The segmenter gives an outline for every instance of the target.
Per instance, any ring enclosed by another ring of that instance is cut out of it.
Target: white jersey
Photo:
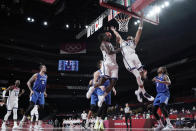
[[[122,48],[121,52],[122,54],[125,58],[130,55],[135,53],[135,50],[136,46],[133,41],[134,40],[129,40],[127,41],[123,41],[120,46]]]
[[[18,97],[20,90],[20,88],[18,88],[14,86],[13,85],[13,89],[11,90],[9,90],[8,102],[9,101],[18,101]]]
[[[82,120],[86,120],[87,118],[87,113],[83,113],[81,114]]]
[[[116,59],[116,54],[115,53],[110,55],[106,53],[106,51],[101,49],[103,55],[103,59],[104,63],[106,63],[117,64]],[[102,44],[108,44],[109,48],[114,51],[114,47],[113,46],[110,42],[107,42],[103,43],[102,41]]]

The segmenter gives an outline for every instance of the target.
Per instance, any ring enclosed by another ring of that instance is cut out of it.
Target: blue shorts
[[[91,100],[90,104],[93,105],[97,105],[98,99],[98,97],[96,93],[94,92],[91,96]]]
[[[37,105],[44,105],[45,103],[45,101],[44,92],[42,92],[32,91],[34,92],[30,99],[30,101]]]
[[[167,105],[170,97],[170,93],[168,92],[164,92],[166,93],[158,93],[153,103],[154,106],[160,106],[160,104],[165,103]]]
[[[111,92],[105,97],[105,101],[107,105],[111,105]]]

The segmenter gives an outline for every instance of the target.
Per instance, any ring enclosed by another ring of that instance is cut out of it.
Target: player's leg
[[[153,101],[154,99],[154,97],[153,97],[146,92],[143,84],[142,77],[144,80],[144,76],[146,80],[147,76],[147,71],[143,69],[143,64],[142,66],[141,62],[136,54],[132,55],[133,62],[136,68],[139,72],[139,75],[138,72],[135,70],[132,72],[135,76],[138,82],[139,89],[136,91],[136,95],[138,91],[138,93],[142,92],[143,96],[150,101]]]
[[[2,122],[2,127],[0,128],[5,129],[7,128],[6,123],[9,117],[10,116],[14,106],[14,103],[12,102],[8,99],[7,102],[7,112],[5,116],[4,117],[3,124]]]
[[[168,103],[169,98],[169,96],[170,98],[169,93],[161,93],[160,98],[160,107],[161,111],[163,114],[166,120],[167,125],[166,126],[163,130],[166,130],[173,129],[173,126],[170,121],[168,112],[166,108],[166,107]]]
[[[100,121],[99,122],[99,128],[97,129],[104,130],[104,120],[107,115],[108,104],[107,106],[108,99],[107,98],[109,97],[107,97],[105,102],[103,104],[101,108],[102,108],[101,117]]]
[[[13,116],[14,124],[13,129],[17,129],[18,128],[17,121],[17,112],[18,108],[13,108]]]
[[[160,117],[157,112],[160,106],[160,94],[158,94],[155,99],[153,103],[153,111],[152,111],[154,116],[158,123],[158,125],[155,129],[155,131],[159,131],[163,129],[164,127],[164,126],[161,119],[160,118]]]
[[[35,91],[34,92],[31,97],[30,99],[30,103],[26,111],[25,110],[25,114],[23,116],[22,120],[20,122],[19,127],[22,128],[23,127],[23,123],[25,122],[27,115],[29,115],[31,111],[34,107],[34,106],[37,102],[39,95],[39,93]]]

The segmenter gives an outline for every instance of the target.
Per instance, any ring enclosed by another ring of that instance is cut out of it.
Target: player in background
[[[154,77],[152,81],[155,82],[156,86],[156,88],[157,94],[153,104],[153,113],[155,117],[158,122],[158,124],[157,128],[155,128],[156,131],[163,130],[172,130],[173,128],[173,127],[170,121],[168,113],[166,107],[168,103],[170,96],[170,92],[168,86],[171,85],[171,82],[168,75],[166,67],[159,67],[157,71],[158,76]],[[167,123],[166,127],[165,128],[161,120],[159,114],[158,116],[157,111],[159,108],[160,106],[161,111],[165,118]]]
[[[136,34],[135,38],[131,36],[128,36],[126,40],[123,40],[119,33],[116,31],[114,27],[111,27],[111,29],[113,32],[115,34],[117,43],[119,43],[121,48],[121,52],[123,56],[123,61],[125,66],[128,71],[132,73],[135,77],[138,85],[138,90],[135,91],[135,93],[139,102],[143,102],[143,100],[141,96],[139,95],[142,93],[144,97],[150,101],[153,101],[154,99],[155,98],[151,96],[145,91],[143,81],[142,79],[146,79],[147,77],[147,71],[143,69],[143,66],[140,61],[137,54],[136,55],[135,49],[138,44],[142,33],[143,25],[143,15],[140,21],[140,26],[139,24],[138,30]]]
[[[85,127],[85,126],[87,118],[87,114],[84,110],[82,114],[81,113],[82,123],[82,127],[86,128]]]
[[[112,37],[111,33],[109,32],[104,32],[106,33],[100,34],[99,39],[100,43],[101,41],[100,49],[102,52],[103,58],[102,69],[101,67],[102,77],[98,80],[100,81],[95,81],[94,79],[94,85],[91,87],[89,89],[86,96],[87,96],[88,100],[90,98],[92,94],[95,89],[96,88],[104,84],[106,80],[110,79],[110,83],[105,92],[104,95],[101,96],[99,101],[98,105],[100,108],[102,104],[105,100],[105,98],[115,85],[118,78],[118,65],[116,61],[116,53],[120,52],[122,50],[119,48],[115,50],[113,46],[110,41]]]
[[[31,111],[30,113],[31,115],[31,119],[30,130],[32,127],[32,122],[33,124],[34,115],[36,117],[35,121],[38,122],[39,118],[39,114],[38,109],[39,108],[38,105],[34,105],[34,107]]]
[[[2,128],[3,129],[7,129],[6,123],[8,119],[11,114],[12,110],[13,112],[13,116],[14,124],[13,129],[17,129],[18,128],[17,123],[17,118],[18,102],[18,97],[20,97],[23,93],[24,95],[25,90],[23,89],[20,94],[20,87],[19,89],[20,84],[20,80],[16,80],[15,83],[15,85],[10,86],[5,90],[3,92],[3,100],[5,104],[6,102],[6,92],[10,91],[9,92],[9,95],[7,99],[7,105],[6,103],[7,108],[7,112],[5,116],[4,115],[4,119],[2,125],[1,129]]]
[[[36,122],[34,128],[37,129],[42,129],[41,125],[42,125],[43,113],[45,101],[45,97],[47,97],[46,90],[47,80],[48,76],[46,74],[46,67],[45,65],[41,65],[40,68],[40,72],[35,74],[31,77],[27,83],[27,85],[30,91],[30,104],[25,113],[19,125],[21,129],[22,128],[27,116],[34,107],[34,105],[39,105],[39,122]],[[32,88],[31,84],[34,83]]]

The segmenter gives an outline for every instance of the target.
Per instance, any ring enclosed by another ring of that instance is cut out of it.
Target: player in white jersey
[[[39,118],[38,105],[34,105],[34,107],[31,111],[31,121],[30,128],[32,128],[32,125],[33,121],[35,115],[36,119],[35,121],[38,122]]]
[[[15,83],[15,85],[9,86],[3,93],[3,98],[4,102],[6,101],[5,96],[7,91],[9,91],[9,96],[8,96],[6,105],[7,107],[7,112],[5,116],[4,117],[3,124],[2,122],[2,127],[0,128],[5,129],[7,128],[6,123],[8,119],[11,114],[12,110],[13,112],[13,116],[14,124],[13,129],[14,129],[18,128],[17,123],[17,118],[18,102],[18,97],[20,97],[25,91],[24,92],[24,88],[20,94],[20,87],[19,89],[20,81],[21,80],[16,80]]]
[[[115,85],[118,78],[118,65],[116,61],[116,53],[120,52],[121,50],[121,48],[119,48],[115,50],[113,46],[110,41],[112,37],[111,33],[110,32],[107,32],[100,34],[99,39],[100,43],[101,41],[100,50],[102,51],[103,59],[102,67],[101,68],[102,76],[98,82],[96,81],[92,82],[95,84],[91,87],[90,87],[87,93],[87,97],[88,99],[90,98],[92,94],[95,89],[96,88],[104,84],[106,80],[110,79],[110,83],[108,87],[107,87],[105,92],[103,96],[100,97],[98,106],[101,107],[103,102],[104,102],[105,98]]]
[[[121,48],[122,48],[121,52],[123,56],[123,58],[124,64],[127,70],[133,73],[136,78],[138,86],[139,86],[138,90],[135,91],[135,93],[139,102],[142,102],[143,100],[140,95],[142,93],[144,97],[150,101],[152,101],[155,99],[151,96],[145,91],[142,78],[145,79],[146,79],[147,75],[147,71],[143,69],[143,67],[136,53],[135,54],[135,49],[138,44],[139,41],[141,36],[143,25],[143,18],[141,18],[139,27],[135,37],[134,39],[132,36],[128,36],[127,39],[128,40],[123,40],[119,33],[113,28],[115,27],[111,27],[111,29],[114,33],[116,36],[117,43],[119,43]]]

